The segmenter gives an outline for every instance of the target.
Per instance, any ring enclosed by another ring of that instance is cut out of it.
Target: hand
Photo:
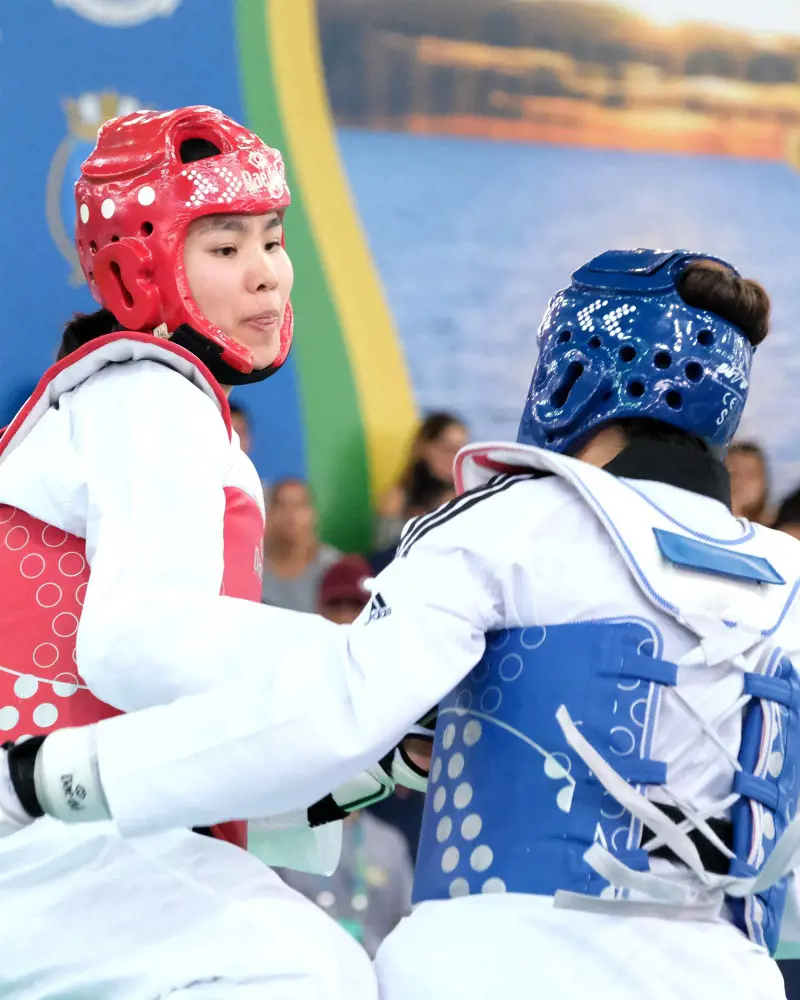
[[[20,803],[12,783],[8,763],[8,753],[6,749],[0,748],[0,838],[12,835],[30,824],[34,821],[26,812]]]
[[[433,744],[432,740],[417,736],[407,736],[402,742],[403,751],[420,771],[427,773],[430,770]]]

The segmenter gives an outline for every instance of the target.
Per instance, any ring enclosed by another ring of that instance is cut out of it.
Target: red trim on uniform
[[[247,821],[232,821],[213,825],[208,828],[214,838],[220,840],[230,843],[235,846],[247,850],[248,846],[248,825]]]
[[[95,351],[111,343],[118,341],[133,341],[157,347],[172,353],[193,364],[211,387],[220,406],[230,441],[232,433],[229,402],[225,392],[206,366],[197,357],[178,345],[156,339],[152,334],[138,332],[123,331],[98,337],[86,343],[49,368],[42,377],[33,393],[11,423],[0,434],[0,456],[23,425],[54,379],[67,369]]]
[[[486,469],[498,474],[515,474],[528,472],[531,468],[523,465],[511,464],[497,461],[488,457],[489,452],[496,450],[499,446],[495,444],[488,447],[482,445],[468,446],[457,455],[454,466],[454,484],[459,494],[464,492],[463,475],[463,466],[466,459],[471,459],[474,464],[480,468]]]

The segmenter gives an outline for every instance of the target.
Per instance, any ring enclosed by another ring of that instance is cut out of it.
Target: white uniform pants
[[[645,1000],[784,1000],[783,981],[776,964],[729,923],[676,922],[668,919],[622,917],[554,909],[550,898],[508,894],[503,897],[471,897],[423,903],[386,939],[376,958],[381,1000]]]
[[[377,1000],[377,985],[370,961],[361,946],[323,912],[289,888],[256,858],[228,844],[184,831],[125,841],[105,827],[67,827],[44,820],[0,843],[0,996],[5,1000],[154,1000],[185,996],[193,1000]]]

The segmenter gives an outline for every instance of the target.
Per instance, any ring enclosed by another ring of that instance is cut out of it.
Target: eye
[[[269,241],[266,245],[265,243],[265,248],[268,252],[272,252],[282,247],[282,245],[280,240]]]
[[[215,248],[212,251],[213,254],[226,258],[233,256],[236,252],[236,247],[228,245],[223,247]]]

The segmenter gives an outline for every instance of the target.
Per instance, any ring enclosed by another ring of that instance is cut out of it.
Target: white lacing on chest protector
[[[563,704],[555,715],[568,742],[615,800],[656,835],[641,847],[649,853],[665,844],[689,870],[677,877],[633,870],[596,842],[583,856],[590,867],[614,886],[635,891],[657,903],[692,909],[718,911],[725,896],[741,898],[759,894],[778,882],[800,863],[800,817],[794,819],[785,829],[759,874],[748,878],[708,873],[688,832],[695,828],[729,860],[736,856],[708,825],[707,818],[724,815],[740,797],[736,791],[699,809],[693,804],[695,789],[677,796],[667,783],[658,787],[687,818],[676,824],[661,809],[625,781],[580,732]],[[746,673],[744,653],[761,646],[766,654],[760,662],[772,662],[769,652],[775,648],[769,639],[740,627],[728,628],[722,620],[704,615],[683,615],[681,621],[701,638],[699,645],[677,663],[680,676],[680,667],[711,666],[726,663]],[[753,695],[744,692],[720,711],[719,703],[708,710],[717,714],[707,718],[686,701],[678,684],[670,689],[675,699],[695,725],[695,732],[669,754],[666,760],[668,776],[670,767],[687,758],[705,737],[714,743],[734,774],[744,768],[725,745],[718,732],[725,721],[741,711]],[[600,899],[564,892],[559,904],[595,909],[613,908],[626,900]],[[775,711],[774,724],[780,727],[780,717]]]

